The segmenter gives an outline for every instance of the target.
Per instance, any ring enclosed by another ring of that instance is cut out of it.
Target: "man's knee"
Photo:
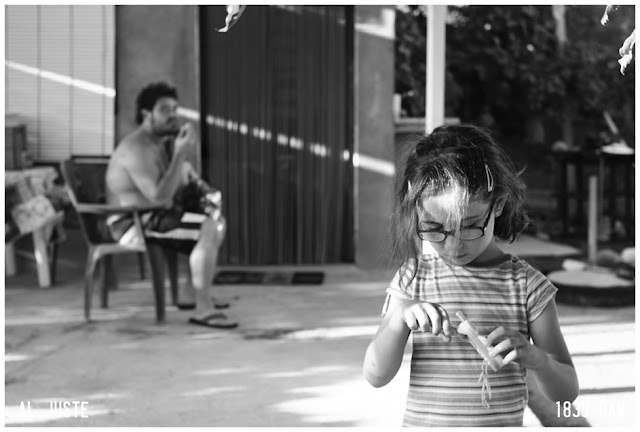
[[[211,219],[207,218],[203,223],[201,229],[201,238],[205,241],[207,245],[210,245],[218,247],[223,243],[226,233],[226,220],[222,216],[218,219]]]

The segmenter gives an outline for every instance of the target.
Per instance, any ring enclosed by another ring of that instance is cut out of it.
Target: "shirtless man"
[[[192,125],[188,123],[181,127],[177,115],[178,102],[176,89],[162,82],[149,85],[141,91],[136,100],[136,122],[140,125],[119,143],[111,157],[106,174],[107,200],[111,205],[138,205],[163,204],[167,208],[171,207],[174,198],[181,188],[198,175],[185,157],[194,149],[196,137]],[[215,311],[216,308],[224,308],[229,304],[215,304],[208,291],[214,276],[219,249],[224,239],[227,224],[222,216],[217,218],[205,218],[199,231],[194,233],[195,245],[189,256],[190,280],[187,289],[180,287],[179,296],[184,300],[195,300],[195,316],[188,322],[215,328],[231,328],[238,325],[227,320],[226,315]],[[125,229],[119,233],[114,228],[119,221],[110,220],[115,240],[122,242],[138,242],[136,229],[125,221]],[[164,145],[173,140],[173,153],[170,161]],[[143,215],[143,225],[152,230],[148,224],[152,214]]]

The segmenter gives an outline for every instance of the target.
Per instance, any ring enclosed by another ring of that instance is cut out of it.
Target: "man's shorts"
[[[207,215],[194,213],[183,213],[174,209],[160,209],[141,214],[141,219],[147,242],[157,242],[170,249],[189,254],[199,239],[201,225]],[[113,240],[123,245],[133,245],[143,242],[136,227],[132,216],[112,215],[107,220],[107,225]]]

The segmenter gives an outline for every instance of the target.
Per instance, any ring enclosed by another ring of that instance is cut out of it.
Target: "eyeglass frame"
[[[419,230],[419,218],[416,212],[416,231],[419,238],[423,241],[427,241],[431,242],[440,243],[446,240],[446,238],[452,235],[457,231],[463,231],[461,230],[456,230],[446,231],[441,229],[439,230]],[[481,235],[472,239],[464,239],[460,238],[460,240],[467,241],[472,241],[484,237],[488,225],[490,220],[495,202],[496,201],[492,199],[487,216],[484,223],[482,227],[477,226],[469,227],[475,229],[481,229],[482,233]],[[430,240],[422,238],[421,233],[435,233],[442,234],[445,236],[440,240]]]

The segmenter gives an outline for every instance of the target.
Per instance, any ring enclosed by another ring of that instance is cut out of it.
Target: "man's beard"
[[[152,116],[151,121],[152,132],[157,136],[162,137],[176,137],[180,130],[179,124],[177,122],[170,124],[158,125]]]

